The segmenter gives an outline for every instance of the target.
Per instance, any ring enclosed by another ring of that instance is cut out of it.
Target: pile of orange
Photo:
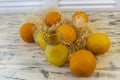
[[[84,49],[73,52],[73,54],[71,54],[71,56],[69,66],[71,72],[77,76],[85,76],[83,77],[89,76],[93,73],[96,68],[96,59],[94,55],[98,54],[102,54],[106,52],[107,52],[110,47],[110,40],[106,34],[100,33],[95,33],[91,35],[90,35],[87,40],[87,45],[88,49],[86,50],[84,50]],[[70,41],[68,42],[74,43],[77,37],[77,36],[76,32],[75,27],[68,23],[65,23],[60,25],[55,29],[55,33],[58,34],[62,34],[63,37],[65,41]],[[29,42],[33,42],[35,41],[33,36],[35,31],[33,30],[36,30],[35,24],[31,23],[25,23],[27,24],[23,24],[20,29],[20,37],[26,42],[31,43]],[[43,20],[48,28],[49,28],[53,27],[51,26],[58,23],[62,21],[62,16],[59,12],[55,11],[52,11],[48,13],[47,14],[44,20]],[[87,14],[85,12],[79,11],[77,12],[75,12],[72,16],[72,21],[70,22],[74,22],[79,19],[83,19],[81,20],[87,23],[88,21],[89,23],[89,18]],[[40,34],[39,34],[37,38],[38,43],[39,43],[43,50],[46,48],[46,44],[44,40],[44,38],[43,40]],[[59,38],[58,39],[59,41]]]

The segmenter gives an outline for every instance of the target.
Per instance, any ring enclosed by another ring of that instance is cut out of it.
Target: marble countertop
[[[44,55],[40,49],[38,45],[33,43],[29,44],[22,41],[19,36],[19,30],[21,23],[22,25],[20,18],[18,17],[26,14],[0,14],[0,80],[120,80],[120,12],[89,12],[89,16],[91,21],[95,25],[97,29],[105,33],[110,37],[111,41],[111,47],[109,51],[105,54],[97,56],[97,67],[95,71],[92,75],[93,76],[85,78],[83,77],[77,77],[72,74],[71,73],[69,70],[68,65],[66,65],[62,67],[55,67],[49,64],[45,59]]]

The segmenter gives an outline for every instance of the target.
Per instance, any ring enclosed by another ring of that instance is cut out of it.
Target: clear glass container
[[[67,41],[65,41],[63,35],[61,34],[58,35],[54,33],[50,34],[44,34],[44,37],[43,37],[46,43],[46,47],[44,51],[45,52],[45,56],[48,62],[56,66],[60,66],[63,65],[67,60],[70,53],[71,55],[72,50],[73,52],[73,47],[71,43]]]

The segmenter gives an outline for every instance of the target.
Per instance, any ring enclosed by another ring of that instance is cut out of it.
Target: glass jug
[[[60,66],[64,64],[64,62],[65,64],[67,60],[70,53],[72,53],[74,49],[73,48],[72,42],[71,44],[69,41],[65,41],[63,35],[61,34],[57,34],[53,33],[51,34],[45,34],[43,37],[47,45],[46,46],[45,51],[44,49],[45,55],[45,56],[48,62],[56,66]]]

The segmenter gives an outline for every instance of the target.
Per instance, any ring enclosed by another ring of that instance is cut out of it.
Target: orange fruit
[[[92,53],[90,51],[86,50],[79,50],[74,53],[72,55],[70,59],[70,68],[71,72],[77,76],[80,76],[85,77],[89,76],[93,73],[96,68],[96,59]]]
[[[57,23],[61,21],[61,14],[55,11],[51,11],[53,12],[49,12],[46,17],[45,20],[45,22],[48,27],[51,27],[52,25]]]
[[[64,37],[64,39],[69,41],[74,42],[76,39],[76,33],[74,28],[70,25],[66,24],[61,24],[63,25],[58,26],[56,30],[56,34],[62,33]]]
[[[88,22],[89,21],[89,17],[88,16],[85,12],[79,11],[77,12],[75,12],[72,17],[72,20],[75,21],[77,19],[83,19],[83,21]]]
[[[33,28],[35,27],[33,23],[26,23],[22,25],[20,29],[20,37],[26,42],[31,43],[29,42],[34,42],[33,33]]]
[[[108,51],[110,47],[110,40],[108,36],[106,34],[102,33],[95,33],[93,34],[88,37],[87,44],[88,49],[94,53],[94,54],[99,55],[97,54],[102,54]]]

